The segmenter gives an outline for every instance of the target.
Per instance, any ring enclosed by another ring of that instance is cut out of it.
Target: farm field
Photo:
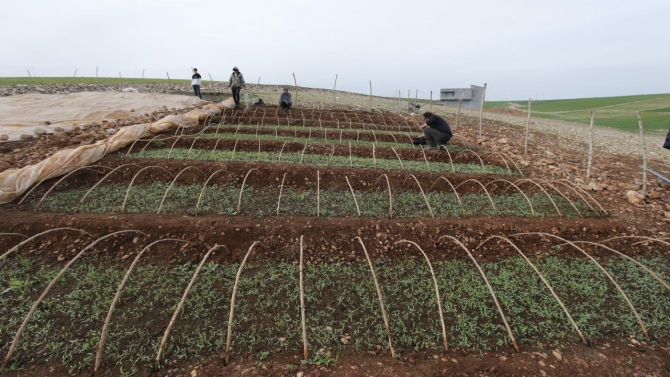
[[[639,109],[644,123],[645,130],[654,131],[666,130],[670,128],[670,94],[657,94],[653,95],[645,95],[575,99],[533,101],[532,106],[532,117],[553,119],[590,124],[590,113],[592,109],[596,110],[595,124],[634,132],[638,130],[638,124],[635,112]],[[528,101],[498,101],[496,102],[486,102],[485,108],[511,108],[527,112]]]
[[[271,106],[224,110],[192,127],[145,135],[88,166],[75,166],[66,173],[43,180],[13,201],[0,206],[0,356],[4,360],[3,375],[254,375],[325,375],[482,373],[567,375],[661,370],[670,333],[670,273],[666,227],[619,210],[637,208],[621,202],[612,184],[595,191],[574,179],[567,160],[550,161],[544,150],[528,157],[499,137],[493,142],[476,136],[477,118],[459,114],[459,123],[449,116],[455,135],[442,151],[424,150],[410,143],[417,134],[418,119],[387,111],[299,106],[288,112]],[[487,130],[503,130],[506,126],[487,121]],[[662,186],[650,183],[650,189],[664,194]],[[6,150],[21,150],[21,141]],[[613,362],[604,364],[598,352]]]

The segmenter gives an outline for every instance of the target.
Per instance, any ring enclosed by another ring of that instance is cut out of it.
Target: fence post
[[[296,77],[294,72],[291,74],[293,74],[295,90],[296,99],[295,102],[297,106],[298,100],[298,91]]]
[[[370,79],[369,83],[370,81],[370,111],[372,111],[372,84]]]
[[[121,72],[119,72],[119,78],[122,79]]]
[[[261,79],[260,75],[258,79],[257,85],[260,85],[260,77]]]
[[[170,86],[171,84],[170,77],[169,76],[169,72],[166,72],[169,84]]]
[[[333,91],[334,103],[338,102],[337,101],[336,92],[336,88],[338,76],[338,74],[336,74],[334,86]]]
[[[142,74],[142,81],[144,79],[145,69],[143,69]]]
[[[524,154],[528,153],[527,152],[528,138],[529,128],[531,116],[531,105],[532,99],[529,98],[528,103],[528,114],[526,127],[525,134],[524,150]]]
[[[76,78],[76,76],[78,69],[76,69],[74,74],[73,77],[74,78]]]
[[[412,90],[408,89],[407,105],[407,109],[406,110],[408,111],[408,115],[410,112],[410,95],[411,91]]]
[[[482,93],[482,99],[480,108],[479,121],[479,138],[483,137],[482,136],[482,123],[483,111],[485,100],[485,94],[487,86],[487,85],[485,82],[484,85]]]
[[[593,155],[593,129],[595,114],[595,110],[591,110],[591,119],[589,129],[589,145],[588,154],[587,169],[586,176],[589,177],[591,176],[592,161]]]
[[[458,103],[457,114],[456,123],[455,128],[458,128],[459,123],[460,113],[462,101],[462,99],[459,99]]]
[[[430,96],[429,111],[432,112],[432,89],[430,92]]]
[[[98,66],[96,66],[96,82],[98,78]]]
[[[647,192],[647,155],[645,139],[644,134],[643,125],[639,109],[636,112],[637,116],[641,139],[642,144],[643,160],[643,193],[646,198]]]

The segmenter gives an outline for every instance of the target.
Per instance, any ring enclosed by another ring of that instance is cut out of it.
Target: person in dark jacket
[[[289,109],[292,105],[292,99],[288,89],[286,88],[285,88],[280,96],[279,101],[279,106],[283,109]]]
[[[431,146],[426,148],[434,150],[438,149],[438,145],[445,145],[452,138],[453,134],[446,120],[441,117],[430,112],[425,112],[423,115],[426,124],[421,126],[422,129],[427,142]]]
[[[663,146],[663,148],[670,149],[670,130],[669,130],[666,136],[665,142]]]
[[[198,96],[201,100],[202,98],[200,89],[201,85],[201,76],[198,72],[197,68],[193,68],[193,71],[192,80],[191,84],[194,90],[196,96]]]

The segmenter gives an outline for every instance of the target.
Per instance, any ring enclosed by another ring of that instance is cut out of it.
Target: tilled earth
[[[225,244],[230,252],[213,254],[209,261],[225,264],[242,263],[250,245],[258,240],[263,246],[254,253],[253,263],[268,261],[296,263],[300,236],[305,237],[305,259],[310,265],[367,263],[363,253],[352,253],[355,237],[361,237],[373,259],[398,263],[423,260],[421,254],[407,244],[395,244],[402,240],[416,241],[433,262],[453,260],[469,261],[466,253],[447,252],[438,243],[441,236],[452,235],[471,251],[492,236],[506,236],[534,258],[547,256],[584,257],[575,250],[556,249],[563,241],[540,235],[518,236],[517,233],[546,233],[571,241],[603,242],[614,237],[626,236],[667,238],[670,204],[668,187],[650,179],[647,197],[631,202],[626,193],[642,189],[635,156],[604,153],[596,155],[592,177],[585,177],[586,156],[535,130],[532,134],[530,153],[524,154],[518,123],[491,119],[484,120],[484,137],[477,137],[478,119],[461,114],[453,149],[471,149],[483,156],[481,163],[504,167],[506,161],[486,152],[502,152],[522,170],[524,176],[503,176],[520,184],[525,177],[550,181],[565,179],[598,202],[607,212],[606,216],[578,218],[549,217],[541,218],[504,217],[406,218],[311,217],[286,215],[259,218],[242,212],[236,216],[104,213],[98,214],[63,211],[33,211],[31,205],[12,203],[0,207],[0,250],[6,251],[24,239],[19,234],[30,236],[60,227],[83,229],[96,237],[132,228],[147,233],[147,239],[179,238],[195,243],[194,248],[178,248],[165,244],[158,245],[151,262],[157,266],[199,262],[209,247]],[[400,144],[408,137],[384,131],[416,132],[417,119],[395,114],[332,110],[295,109],[285,125],[297,129],[276,131],[271,127],[239,129],[240,134],[294,137],[295,142],[236,140],[229,135],[241,124],[267,123],[277,109],[269,108],[254,112],[228,111],[225,118],[210,120],[209,124],[224,124],[225,134],[211,136],[213,126],[203,130],[210,138],[185,135],[156,145],[147,139],[104,158],[97,165],[111,168],[133,163],[125,173],[109,177],[113,184],[168,182],[183,171],[177,183],[202,185],[217,170],[226,169],[232,176],[213,179],[211,183],[223,185],[231,179],[255,187],[277,186],[283,176],[288,176],[287,187],[313,189],[317,170],[323,173],[321,184],[347,191],[344,175],[356,183],[355,190],[383,190],[383,185],[373,188],[359,182],[373,182],[386,173],[391,186],[420,192],[405,182],[409,172],[424,186],[445,174],[455,185],[473,179],[486,183],[503,177],[481,174],[463,174],[339,167],[321,167],[293,164],[268,164],[251,161],[187,161],[127,158],[126,153],[165,148],[223,149],[253,152],[262,147],[264,151],[371,157],[371,149],[363,145],[306,145],[305,138],[334,139],[398,143],[397,152],[379,146],[377,158],[446,163],[450,157],[439,151],[425,154]],[[303,364],[300,349],[275,355],[261,362],[255,354],[233,353],[230,364],[226,365],[218,354],[202,359],[175,360],[156,373],[147,365],[141,365],[137,375],[204,376],[230,375],[295,376],[441,375],[486,376],[502,375],[551,376],[592,375],[622,376],[669,375],[668,339],[641,340],[612,333],[607,338],[584,345],[580,343],[522,344],[519,354],[509,347],[490,352],[478,349],[406,349],[398,360],[390,357],[387,350],[339,350],[335,364]],[[5,169],[33,163],[56,150],[91,142],[102,136],[94,126],[69,133],[68,137],[40,136],[37,142],[0,143]],[[94,239],[77,232],[58,231],[43,235],[18,250],[21,254],[44,266],[61,266]],[[137,251],[132,247],[134,237],[128,236],[107,243],[100,251],[111,266],[127,267]],[[667,245],[642,238],[628,238],[607,244],[633,258],[654,256]],[[20,366],[20,370],[2,372],[9,376],[67,375],[69,370],[58,362]],[[479,262],[493,262],[519,256],[514,249],[492,241],[473,254]],[[105,172],[80,171],[53,190],[61,193],[76,187],[91,187]],[[140,168],[156,165],[162,168],[134,179]],[[595,247],[588,250],[599,258],[612,258],[608,251]],[[105,365],[104,375],[121,375],[115,365]],[[31,195],[37,198],[56,182],[55,178]],[[464,153],[459,158],[464,162],[478,162],[474,156]],[[465,184],[464,193],[479,192],[477,187]],[[654,160],[650,165],[660,171],[668,168]],[[578,201],[577,190],[563,192]],[[341,130],[323,135],[323,127]],[[494,189],[504,190],[505,185],[492,183]],[[182,169],[192,166],[205,174]],[[449,124],[455,125],[455,116],[448,115]],[[14,334],[2,334],[3,342]],[[259,174],[244,174],[255,168]],[[0,348],[6,354],[8,344]]]

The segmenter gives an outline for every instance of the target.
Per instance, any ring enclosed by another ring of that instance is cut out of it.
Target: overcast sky
[[[190,67],[198,67],[203,77],[226,81],[233,66],[238,66],[248,82],[291,84],[294,71],[300,86],[331,88],[338,73],[338,89],[367,93],[371,79],[374,94],[390,96],[400,90],[427,98],[431,89],[437,99],[440,89],[488,83],[487,100],[546,99],[661,93],[670,93],[670,0],[479,0],[398,1],[394,0],[231,0],[172,1],[168,0],[0,0],[0,76],[26,76],[28,68],[33,76],[73,76],[94,76],[97,65],[101,76],[140,77],[144,68],[146,77],[190,78]]]

